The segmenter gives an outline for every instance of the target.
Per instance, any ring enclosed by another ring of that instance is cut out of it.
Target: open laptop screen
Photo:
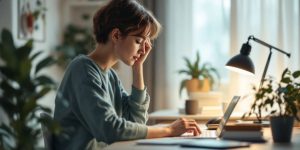
[[[230,116],[234,109],[240,98],[240,96],[234,96],[231,101],[226,110],[226,111],[223,116],[219,125],[217,129],[217,136],[220,137],[222,136],[222,134],[224,127],[225,126],[227,122],[230,117]]]

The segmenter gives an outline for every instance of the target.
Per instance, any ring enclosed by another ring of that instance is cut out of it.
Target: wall
[[[36,53],[38,51],[45,51],[44,55],[51,52],[51,51],[59,42],[61,33],[61,29],[59,21],[60,19],[60,0],[54,0],[48,1],[46,0],[46,5],[47,9],[46,14],[46,37],[44,42],[34,42],[34,48],[32,53]],[[20,46],[26,42],[25,40],[21,40],[17,38],[17,19],[18,9],[17,11],[18,4],[18,0],[1,0],[0,3],[0,31],[4,28],[8,29],[12,32],[16,46]],[[56,67],[52,67],[42,71],[43,74],[48,74],[58,83],[60,82],[63,72],[63,71]],[[54,102],[55,92],[53,91],[47,95],[42,99],[41,98],[40,103],[53,109],[54,107]],[[44,56],[42,56],[38,59],[40,59]]]
[[[35,42],[34,47],[33,54],[41,50],[45,52],[44,55],[51,52],[59,43],[61,40],[63,30],[65,25],[64,20],[66,20],[65,16],[67,15],[66,9],[64,3],[67,1],[55,0],[46,0],[46,38],[44,42]],[[27,41],[17,39],[17,16],[18,12],[17,10],[18,4],[18,0],[0,0],[0,30],[7,28],[12,31],[16,45],[19,46],[25,43]],[[122,63],[120,63],[117,71],[119,76],[122,81],[125,88],[128,92],[130,92],[132,81],[132,77],[131,68]],[[58,66],[53,66],[42,71],[41,74],[46,74],[53,78],[58,85],[61,81],[63,76],[64,70],[61,70]],[[40,104],[47,106],[54,110],[55,91],[52,91],[47,95],[40,100],[39,101]],[[71,18],[73,16],[67,16]],[[40,60],[43,56],[39,58]],[[32,62],[35,64],[37,62]]]
[[[1,0],[0,3],[0,29],[2,30],[4,28],[11,29],[12,27],[12,10],[11,12],[12,6],[12,2],[7,0]]]

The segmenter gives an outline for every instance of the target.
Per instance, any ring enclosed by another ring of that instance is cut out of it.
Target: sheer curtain
[[[155,53],[154,71],[153,69],[155,78],[153,87],[155,95],[153,96],[152,101],[154,101],[154,109],[176,108],[179,101],[178,94],[178,89],[179,85],[176,70],[179,70],[178,66],[181,65],[179,62],[184,51],[192,51],[192,46],[190,43],[191,32],[191,3],[187,3],[183,1],[179,0],[165,0],[163,1],[158,1],[157,6],[157,14],[158,20],[162,23],[163,27],[162,33],[155,44],[154,55]]]
[[[250,0],[252,1],[244,0],[231,0],[231,17],[230,40],[230,52],[231,56],[238,54],[242,44],[246,42],[249,35],[253,35],[258,38],[274,46],[291,53],[291,59],[274,50],[267,73],[267,77],[269,74],[279,80],[283,70],[288,67],[293,70],[300,69],[300,54],[299,52],[300,48],[299,41],[300,43],[299,16],[300,7],[299,0],[290,0],[286,1],[280,0]],[[249,94],[253,85],[258,85],[269,53],[269,49],[251,40],[252,50],[250,56],[254,63],[256,75],[253,77],[239,75],[231,72],[230,74],[229,95],[240,94],[240,95]],[[244,106],[252,102],[252,100],[247,99],[242,102],[243,106]],[[242,110],[241,106],[239,110]]]
[[[200,1],[194,0],[185,1],[179,0],[165,0],[161,1],[157,1],[156,8],[157,12],[156,15],[163,26],[163,30],[154,48],[155,61],[154,74],[155,78],[153,87],[155,95],[151,97],[154,104],[154,110],[161,109],[183,107],[184,101],[187,97],[186,93],[182,98],[179,98],[179,85],[182,79],[187,78],[187,76],[177,74],[177,72],[185,67],[185,63],[183,60],[183,56],[187,57],[193,61],[195,58],[196,51],[199,51],[201,56],[201,62],[211,62],[214,66],[218,67],[223,74],[226,74],[223,69],[224,67],[226,56],[228,57],[229,43],[228,37],[229,17],[228,19],[229,12],[228,3],[225,3],[226,0],[204,0]],[[224,10],[227,5],[227,12]]]
[[[274,50],[267,74],[278,78],[284,68],[299,69],[300,64],[299,43],[300,39],[299,22],[299,11],[300,5],[298,0],[290,0],[286,1],[280,0],[199,0],[190,0],[186,1],[178,0],[154,0],[154,13],[163,26],[162,33],[157,40],[153,49],[151,62],[152,66],[148,71],[147,75],[151,74],[151,85],[153,110],[183,107],[184,101],[187,97],[185,94],[181,99],[178,94],[180,81],[187,76],[177,74],[178,70],[183,68],[185,64],[182,58],[184,56],[194,60],[196,51],[199,51],[201,55],[201,62],[209,62],[218,69],[222,77],[220,90],[223,94],[223,98],[226,102],[234,95],[240,95],[249,94],[252,84],[259,84],[263,69],[268,56],[269,49],[251,40],[252,50],[250,56],[255,65],[256,73],[256,77],[243,76],[229,71],[224,68],[226,62],[233,56],[239,53],[241,46],[247,39],[249,35],[253,35],[258,38],[268,43],[291,53],[292,55],[290,59]],[[243,107],[249,104],[251,100],[244,100],[238,105],[238,109],[244,111]]]

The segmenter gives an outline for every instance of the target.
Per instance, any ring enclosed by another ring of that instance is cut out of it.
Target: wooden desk
[[[195,120],[199,123],[203,123],[207,122],[211,118],[223,116],[223,113],[219,111],[219,112],[212,113],[208,114],[204,114],[188,115],[179,112],[179,110],[160,110],[149,114],[149,118],[148,123],[150,125],[166,123],[170,123],[174,121],[179,118],[184,118],[193,119]],[[235,121],[236,120],[241,119],[242,114],[243,113],[233,112],[229,120],[231,121]],[[254,119],[253,117],[248,120],[254,120],[255,118]]]
[[[237,148],[236,150],[285,150],[299,150],[300,146],[300,128],[298,127],[294,127],[293,132],[292,142],[287,144],[273,143],[272,137],[271,135],[270,128],[265,128],[264,131],[264,136],[269,140],[265,143],[253,143],[249,146],[251,147],[243,148]],[[157,145],[138,145],[137,146],[136,141],[127,141],[123,142],[117,142],[106,147],[105,150],[154,150],[152,149],[161,150],[193,150],[193,148],[184,148],[179,146],[173,145],[175,146]]]

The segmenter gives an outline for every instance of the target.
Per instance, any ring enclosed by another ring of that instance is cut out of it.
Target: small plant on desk
[[[187,57],[184,57],[185,62],[186,64],[186,68],[178,71],[179,74],[185,74],[191,77],[189,79],[185,79],[181,81],[179,93],[181,97],[182,89],[186,88],[188,92],[197,92],[199,91],[204,92],[208,92],[212,89],[213,85],[216,85],[217,81],[221,80],[220,79],[220,76],[217,70],[208,63],[204,63],[203,65],[200,65],[200,55],[198,51],[196,55],[196,60],[195,62],[191,62]]]
[[[297,114],[300,110],[300,70],[293,72],[292,73],[289,69],[285,69],[282,74],[280,82],[277,83],[275,80],[270,77],[265,80],[262,87],[255,93],[255,100],[251,107],[251,109],[248,113],[244,114],[243,119],[245,116],[249,116],[255,113],[260,122],[261,120],[261,114],[263,110],[269,112],[270,119],[273,138],[274,142],[290,142],[293,124],[295,117],[299,122],[300,118]]]

